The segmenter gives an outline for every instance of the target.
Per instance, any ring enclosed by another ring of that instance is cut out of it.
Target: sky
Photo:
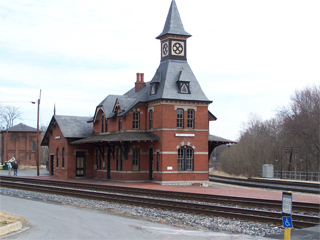
[[[37,124],[37,105],[30,102],[39,100],[41,88],[40,113],[40,124],[47,127],[52,117],[55,104],[57,115],[84,116],[93,116],[96,106],[109,94],[123,94],[133,87],[136,79],[136,73],[144,73],[146,82],[151,80],[160,63],[160,41],[155,38],[162,32],[171,2],[171,0],[124,0],[120,1],[102,0],[53,0],[0,0],[0,106],[9,105],[19,107],[22,119],[16,120],[13,124],[23,123],[36,128]],[[210,134],[237,141],[244,124],[252,114],[258,115],[264,120],[274,117],[278,108],[289,104],[291,95],[297,90],[320,83],[320,0],[223,0],[175,0],[185,29],[191,36],[187,41],[188,53],[187,58],[189,64],[206,95],[212,102],[208,108],[217,118],[216,122],[210,122]]]

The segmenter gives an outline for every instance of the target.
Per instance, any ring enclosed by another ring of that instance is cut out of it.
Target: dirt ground
[[[23,225],[26,221],[23,218],[19,217],[0,211],[0,227],[4,226],[11,223],[18,221],[21,221]]]

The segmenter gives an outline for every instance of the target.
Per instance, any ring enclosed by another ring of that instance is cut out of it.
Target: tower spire
[[[187,37],[191,37],[191,35],[187,32],[184,29],[180,16],[175,0],[172,0],[171,4],[167,17],[164,28],[162,32],[159,36],[156,37],[156,39],[159,39],[165,35],[169,34],[186,36]]]

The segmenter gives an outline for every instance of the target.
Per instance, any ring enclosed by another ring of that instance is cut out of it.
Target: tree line
[[[296,90],[291,97],[288,106],[284,106],[277,109],[275,116],[267,120],[262,120],[259,116],[252,114],[240,133],[240,136],[237,144],[225,149],[222,153],[218,160],[221,170],[227,173],[235,175],[242,175],[248,177],[252,177],[257,176],[257,171],[262,169],[262,165],[267,164],[273,164],[275,170],[290,171],[300,171],[319,172],[320,168],[320,86],[314,85],[300,90]]]

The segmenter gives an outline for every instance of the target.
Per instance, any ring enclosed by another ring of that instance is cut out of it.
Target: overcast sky
[[[0,0],[0,104],[20,107],[23,119],[14,123],[22,122],[35,128],[37,124],[37,107],[29,102],[38,100],[41,88],[40,124],[47,126],[52,118],[54,106],[58,115],[92,116],[97,105],[109,94],[123,94],[134,86],[137,71],[145,74],[145,81],[150,81],[160,63],[160,42],[154,38],[162,32],[171,0],[124,0],[120,1],[102,0],[56,0],[52,1],[36,0]],[[208,108],[219,120],[210,123],[210,134],[234,140],[238,139],[242,124],[247,121],[250,113],[258,114],[265,120],[274,116],[276,108],[288,104],[294,91],[315,84],[320,84],[320,0],[287,1],[277,0],[228,1],[204,0],[176,0],[185,30],[193,35],[188,40],[188,62],[208,98],[214,102]]]

